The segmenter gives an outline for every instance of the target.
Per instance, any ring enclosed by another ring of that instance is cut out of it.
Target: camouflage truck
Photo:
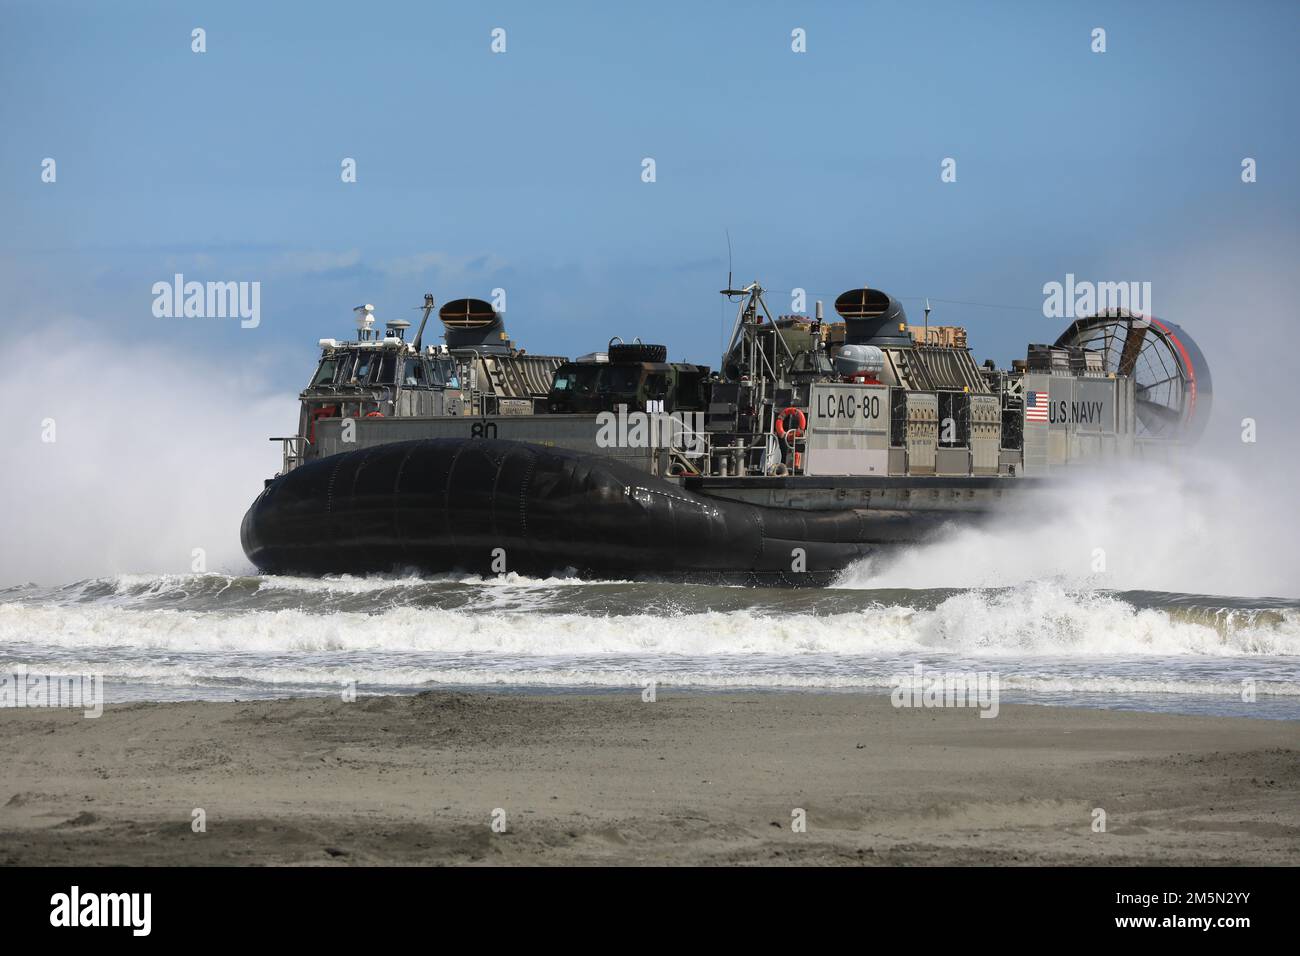
[[[703,411],[707,406],[710,369],[706,366],[684,363],[668,363],[666,346],[636,343],[626,344],[611,342],[606,353],[596,353],[562,365],[556,371],[546,400],[549,413],[595,413],[615,410],[620,404],[634,410],[654,409],[666,413],[681,411]]]

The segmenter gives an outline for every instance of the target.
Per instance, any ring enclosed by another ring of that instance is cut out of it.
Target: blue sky
[[[1222,314],[1197,282],[1239,266],[1300,260],[1297,108],[1300,5],[1291,2],[997,3],[312,3],[52,3],[2,3],[0,127],[0,274],[8,322],[81,317],[124,339],[166,340],[186,349],[237,348],[286,388],[305,381],[317,338],[346,333],[354,304],[375,302],[381,319],[410,312],[428,290],[440,301],[506,288],[511,334],[532,351],[581,354],[617,334],[667,342],[675,357],[716,365],[730,230],[737,281],[760,278],[781,313],[794,286],[825,298],[866,282],[901,296],[917,320],[923,294],[936,300],[934,321],[968,325],[977,356],[1007,361],[1060,330],[1041,315],[1042,285],[1071,272],[1084,279],[1152,281],[1156,312],[1196,331]],[[179,270],[189,279],[262,282],[262,326],[250,331],[229,320],[154,319],[150,286]],[[1257,159],[1259,182],[1241,183],[1242,157]],[[340,182],[342,158],[356,158],[358,182]],[[490,52],[492,28],[506,29],[507,53]],[[40,182],[43,158],[57,160],[57,183]],[[191,52],[192,28],[207,30],[207,53]],[[957,182],[939,181],[944,157],[957,160]],[[1107,52],[1090,51],[1092,28],[1106,29]],[[807,53],[791,52],[792,29],[807,30]],[[641,182],[642,158],[655,158],[657,182]]]

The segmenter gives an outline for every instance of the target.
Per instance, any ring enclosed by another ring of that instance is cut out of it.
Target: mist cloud
[[[293,394],[277,393],[245,372],[246,348],[207,357],[155,342],[124,344],[108,340],[90,326],[60,323],[57,343],[42,335],[12,340],[6,351],[6,373],[0,381],[0,401],[8,411],[5,466],[0,472],[0,491],[6,504],[0,523],[5,544],[0,554],[0,584],[26,583],[60,584],[91,576],[191,571],[193,549],[203,548],[208,570],[249,570],[237,537],[242,514],[280,464],[278,448],[267,437],[293,432],[297,420]],[[43,442],[52,421],[55,441]]]

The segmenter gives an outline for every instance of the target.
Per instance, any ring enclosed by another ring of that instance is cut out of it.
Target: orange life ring
[[[364,417],[370,418],[379,417],[384,417],[383,413],[377,411],[373,411],[369,413]]]
[[[807,421],[805,414],[801,409],[790,405],[782,411],[774,423],[774,432],[778,438],[785,438],[787,434],[785,419],[792,414],[797,417],[797,424],[793,430],[801,436],[806,428]]]

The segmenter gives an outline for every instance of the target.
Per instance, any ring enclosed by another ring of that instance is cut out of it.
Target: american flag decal
[[[1025,423],[1048,423],[1048,393],[1040,391],[1027,391],[1025,405]]]

